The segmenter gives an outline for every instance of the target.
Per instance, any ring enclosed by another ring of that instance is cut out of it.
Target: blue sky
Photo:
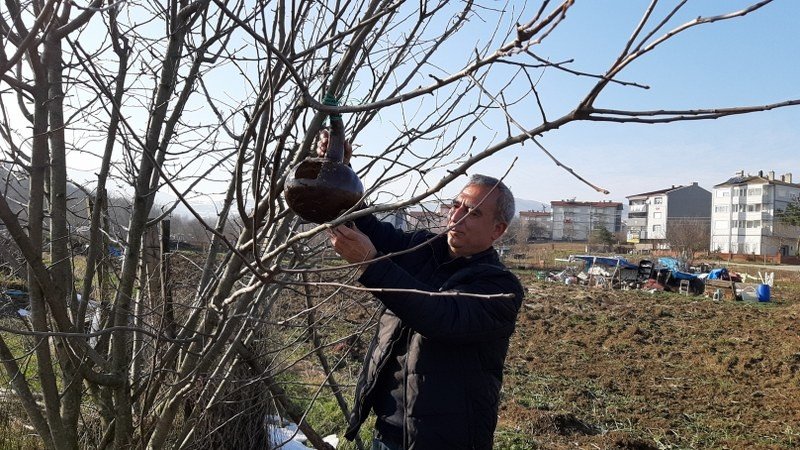
[[[772,170],[779,174],[791,171],[800,182],[800,106],[723,119],[654,125],[577,122],[545,134],[539,141],[562,162],[593,183],[610,191],[607,196],[595,191],[557,167],[532,142],[506,149],[470,171],[500,176],[518,158],[506,181],[518,198],[545,202],[569,198],[587,201],[608,200],[625,202],[625,196],[695,182],[710,190],[740,169],[752,173]],[[610,85],[594,105],[598,107],[638,110],[715,108],[767,104],[800,97],[800,0],[778,0],[744,17],[703,25],[679,35],[626,68],[618,78],[650,87],[646,89]],[[642,0],[579,0],[569,11],[566,20],[533,51],[552,61],[573,60],[569,68],[601,75],[617,57],[650,1]],[[572,110],[595,82],[589,78],[578,78],[550,68],[539,73],[538,89],[550,120]],[[463,35],[435,57],[432,65],[445,71],[460,71],[473,48],[491,40],[490,49],[500,47],[507,39],[500,33],[492,39],[495,23],[474,18]],[[691,0],[658,35],[699,16],[712,16],[737,10],[756,1],[737,0]],[[380,150],[380,141],[397,118],[399,107],[383,110],[381,119],[371,124],[354,143]],[[484,122],[480,145],[487,146],[503,138],[507,124],[498,113]],[[532,97],[514,108],[514,115],[527,128],[534,128],[541,120]],[[531,17],[541,2],[497,2],[498,8],[518,12],[523,19]],[[415,182],[407,180],[395,187],[393,201],[411,195]],[[453,197],[464,183],[457,181],[443,190],[441,197]],[[654,15],[660,17],[678,1],[661,1]],[[492,82],[503,86],[503,70],[494,69]],[[528,88],[520,82],[508,90],[509,97],[523,94],[513,89]],[[435,182],[443,171],[426,174],[427,182]],[[413,101],[405,106],[407,113],[416,111]],[[431,149],[413,149],[420,154],[433,153]],[[430,81],[425,74],[421,74],[423,84]],[[502,32],[514,22],[498,27]],[[358,102],[357,92],[349,101]],[[355,158],[354,167],[363,162]]]
[[[625,196],[695,181],[708,190],[740,170],[752,172],[773,170],[777,173],[793,172],[796,181],[800,181],[800,106],[716,120],[654,125],[576,122],[545,135],[540,141],[564,163],[592,182],[611,191],[609,195],[600,194],[559,169],[531,144],[516,147],[480,165],[479,172],[502,173],[514,157],[520,158],[506,180],[517,197],[545,202],[572,197],[582,200],[625,200]],[[755,105],[800,98],[800,1],[780,0],[742,18],[701,26],[665,45],[625,70],[620,78],[651,86],[648,90],[615,86],[607,90],[596,103],[596,107],[630,109],[688,109]],[[562,27],[536,52],[553,60],[576,59],[572,67],[591,72],[601,71],[616,57],[649,1],[598,0],[590,2],[577,2]],[[549,110],[566,112],[585,94],[589,81],[546,72],[541,81],[543,99]],[[734,1],[696,1],[666,29],[701,15],[706,16],[735,10],[748,2]]]
[[[751,172],[774,170],[778,174],[792,171],[800,182],[800,106],[715,120],[654,125],[577,122],[545,134],[540,140],[557,158],[593,183],[609,190],[608,196],[598,193],[557,167],[531,142],[507,149],[480,164],[470,171],[501,176],[516,157],[518,161],[505,180],[518,198],[546,202],[563,199],[625,201],[625,196],[695,181],[708,190],[740,170]],[[800,0],[778,0],[742,18],[704,25],[678,36],[627,68],[619,78],[649,86],[648,90],[610,85],[594,105],[598,107],[626,109],[688,109],[758,105],[800,98]],[[558,29],[533,50],[540,56],[553,61],[575,60],[569,68],[592,73],[603,73],[617,56],[650,2],[646,0],[578,0]],[[541,72],[537,87],[550,120],[573,109],[594,83],[593,79],[574,77],[550,68]],[[665,27],[665,31],[699,16],[710,16],[734,11],[757,0],[693,0]],[[460,37],[436,57],[434,65],[452,71],[461,70],[473,44]],[[395,111],[388,107],[383,120],[372,123],[356,143],[368,147],[385,133]],[[528,129],[540,124],[538,109],[532,97],[514,108],[514,115]],[[484,123],[484,145],[501,140],[507,127],[499,113]],[[484,43],[490,40],[494,22],[471,20],[465,37]],[[517,11],[527,9],[520,17],[529,19],[541,2],[508,1],[496,7]],[[210,198],[200,197],[192,201],[211,204],[210,195],[224,190],[224,182],[211,187],[197,187]],[[235,97],[250,87],[229,82],[225,90]],[[454,196],[463,183],[457,181],[440,193],[444,197]],[[659,16],[676,2],[663,0],[655,14]],[[490,48],[497,48],[507,40],[501,33],[491,41]],[[92,176],[97,164],[83,157],[92,166],[75,177]],[[503,72],[499,69],[493,82],[502,85]],[[509,96],[522,95],[512,91],[526,85],[517,84],[508,91]],[[70,160],[76,170],[81,162],[81,158]],[[204,108],[198,108],[193,114],[208,114]],[[227,173],[214,175],[224,181]],[[214,208],[199,208],[210,214]],[[514,23],[505,23],[501,31]]]

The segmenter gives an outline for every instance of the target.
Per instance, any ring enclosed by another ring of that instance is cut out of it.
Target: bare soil
[[[503,400],[495,447],[499,449],[557,449],[578,448],[659,449],[663,448],[764,449],[800,448],[800,290],[795,275],[777,273],[772,302],[714,301],[708,297],[659,292],[604,290],[537,281],[531,276],[522,276],[528,290],[507,361]]]
[[[800,273],[777,272],[772,302],[715,301],[705,296],[686,296],[674,293],[594,289],[536,280],[533,272],[519,274],[527,291],[507,360],[500,415],[494,443],[497,450],[565,449],[800,449]],[[367,327],[378,306],[368,296],[346,291],[321,306],[317,319],[329,359],[338,363],[336,374],[348,401],[352,401],[352,388],[372,330]],[[286,357],[292,382],[284,386],[311,398],[324,377],[318,360],[304,347]],[[323,434],[344,432],[345,422],[329,390],[324,389],[308,419]],[[304,342],[305,315],[295,316],[305,308],[305,302],[287,292],[275,308],[276,320],[290,318],[286,342]],[[196,284],[195,265],[174,263],[176,297],[193,294]],[[320,288],[314,303],[325,302],[329,293]],[[342,441],[340,449],[353,450],[353,443]],[[301,362],[292,362],[298,354],[308,355]],[[0,431],[18,429],[1,423]],[[299,382],[310,381],[306,393]]]

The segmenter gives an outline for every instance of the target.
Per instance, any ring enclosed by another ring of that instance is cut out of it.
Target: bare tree
[[[642,111],[598,108],[599,95],[611,84],[634,89],[645,87],[621,78],[624,70],[671,39],[702,25],[740,18],[772,3],[768,0],[726,14],[702,17],[674,26],[671,19],[685,6],[683,1],[656,18],[655,2],[647,8],[615,60],[601,73],[583,72],[566,61],[554,62],[537,50],[567,18],[575,3],[542,1],[531,9],[469,1],[249,2],[208,1],[124,2],[41,0],[7,0],[0,16],[0,63],[2,159],[12,174],[30,180],[24,214],[0,197],[0,218],[28,264],[31,322],[3,330],[27,337],[27,347],[15,348],[0,334],[0,353],[7,378],[46,448],[194,447],[219,440],[228,423],[249,423],[275,407],[298,422],[316,448],[325,448],[303,408],[328,391],[341,394],[335,377],[347,358],[329,351],[343,341],[348,354],[374,319],[374,308],[353,281],[353,268],[327,267],[321,230],[369,213],[388,211],[429,200],[480,162],[514,146],[531,142],[570,174],[584,180],[539,143],[539,136],[576,121],[655,123],[716,118],[797,105],[800,99],[741,107]],[[303,224],[287,208],[281,193],[288,169],[310,155],[326,115],[344,112],[356,155],[352,163],[366,184],[370,206],[319,226]],[[145,235],[179,205],[201,222],[212,239],[202,259],[184,262],[189,283],[168,302],[163,290],[149,289],[152,274],[144,269]],[[596,81],[568,113],[554,117],[542,106],[538,78],[544,69]],[[93,161],[90,204],[68,202],[70,169],[67,159]],[[311,399],[298,399],[281,381],[299,365],[310,363],[321,374]],[[86,256],[76,257],[70,247],[71,216],[85,219],[89,246]],[[115,214],[108,195],[115,188],[131,196],[127,219],[114,231]],[[207,223],[195,206],[210,195],[217,203],[216,223]],[[475,43],[462,61],[449,56],[469,42]],[[167,193],[177,201],[158,207],[155,196]],[[341,107],[322,104],[325,93],[341,99]],[[491,118],[508,125],[502,133],[486,125]],[[109,246],[125,248],[121,260],[109,256]],[[164,319],[168,303],[174,303],[174,324]],[[485,33],[475,40],[472,22],[481,22]],[[35,376],[23,370],[26,364],[36,364]],[[250,445],[263,445],[263,436],[254,436]],[[340,396],[338,403],[344,417],[348,408]]]
[[[679,251],[682,257],[687,260],[691,260],[696,252],[708,248],[708,244],[710,240],[710,220],[707,218],[682,218],[680,219],[669,219],[667,224],[666,239],[672,249]]]
[[[786,205],[783,209],[776,211],[775,216],[776,220],[773,226],[773,236],[776,236],[781,244],[787,241],[794,243],[796,248],[795,255],[800,254],[800,195],[795,195]]]

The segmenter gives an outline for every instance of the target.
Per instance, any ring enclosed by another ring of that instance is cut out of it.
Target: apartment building
[[[622,203],[609,201],[597,202],[582,202],[571,200],[551,201],[552,221],[552,239],[564,241],[586,241],[596,227],[601,226],[613,233],[621,231],[622,227]]]
[[[534,211],[520,211],[519,213],[520,219],[523,225],[529,228],[529,240],[552,239],[552,213],[543,211]]]
[[[712,193],[698,185],[696,181],[687,186],[681,185],[633,195],[627,197],[629,204],[627,227],[627,241],[633,243],[659,243],[665,241],[670,222],[685,221],[689,220],[703,222],[707,226],[710,222],[711,201]]]
[[[443,232],[447,227],[450,211],[453,206],[449,203],[442,202],[437,204],[433,209],[423,206],[422,210],[409,210],[406,214],[407,225],[401,229],[405,230],[414,230],[425,229],[437,233]]]
[[[792,182],[792,173],[783,174],[776,178],[774,171],[766,172],[760,171],[754,175],[746,174],[741,170],[735,176],[724,182],[714,186],[711,216],[712,222],[710,244],[710,251],[736,254],[793,256],[797,254],[797,237],[800,233],[800,227],[791,227],[780,223],[776,217],[776,213],[782,210],[800,195],[800,184]]]
[[[409,218],[411,212],[407,211],[404,207],[400,209],[376,214],[376,216],[380,221],[392,224],[394,227],[407,232],[413,219]]]

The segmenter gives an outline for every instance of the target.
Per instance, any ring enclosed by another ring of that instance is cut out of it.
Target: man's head
[[[494,178],[482,175],[473,175],[467,184],[454,200],[450,213],[448,225],[450,229],[447,238],[449,249],[452,256],[470,256],[490,248],[497,239],[505,232],[515,213],[514,200],[512,193],[502,182]]]

